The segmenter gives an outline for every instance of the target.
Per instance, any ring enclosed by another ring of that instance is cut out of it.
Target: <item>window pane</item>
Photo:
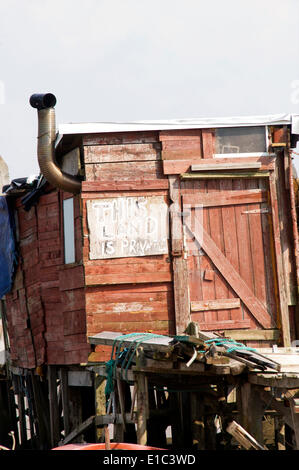
[[[75,262],[75,249],[74,226],[74,215],[73,198],[70,198],[63,201],[63,209],[64,231],[64,250],[65,264],[67,264]]]
[[[216,129],[216,138],[215,153],[218,154],[245,153],[267,152],[266,145],[265,126],[260,126],[258,127],[250,127],[222,128]]]

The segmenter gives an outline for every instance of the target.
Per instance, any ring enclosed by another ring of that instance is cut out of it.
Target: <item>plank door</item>
[[[277,278],[273,234],[269,182],[269,178],[222,178],[181,181],[181,195],[183,204],[185,245],[187,260],[191,321],[197,322],[201,330],[211,331],[235,329],[269,329],[278,327],[279,303],[277,297]]]

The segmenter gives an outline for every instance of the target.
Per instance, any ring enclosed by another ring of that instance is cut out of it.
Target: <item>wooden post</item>
[[[25,382],[27,391],[28,408],[29,422],[30,426],[30,430],[31,448],[35,448],[39,447],[39,432],[38,423],[36,417],[36,410],[34,400],[32,385],[31,376],[29,372],[26,376]]]
[[[147,445],[147,429],[148,407],[147,379],[146,374],[139,372],[136,373],[137,391],[137,443],[143,445]]]
[[[19,420],[21,443],[22,446],[24,446],[27,440],[26,421],[25,409],[24,398],[22,388],[22,376],[17,376],[18,389],[17,398],[18,406]]]
[[[70,433],[71,429],[70,423],[69,408],[69,403],[68,382],[68,373],[66,369],[62,367],[59,371],[62,401],[63,417],[65,436],[66,436]]]
[[[115,442],[124,442],[125,420],[125,413],[123,397],[123,393],[121,381],[118,377],[116,380],[117,389],[117,393],[115,395],[116,401],[115,405],[117,414],[120,413],[121,418],[122,422],[120,423],[114,423],[114,432],[113,436]]]
[[[283,418],[280,416],[276,416],[275,419],[275,441],[277,450],[286,450],[285,437],[285,424]]]
[[[188,284],[188,274],[186,261],[184,258],[183,233],[180,194],[180,179],[176,176],[169,176],[169,193],[172,204],[170,212],[170,226],[171,246],[173,261],[173,282],[174,288],[175,314],[176,334],[183,334],[191,319],[190,312],[189,287]]]
[[[270,172],[269,181],[272,214],[273,230],[274,243],[276,259],[277,273],[279,304],[281,328],[282,328],[283,346],[289,347],[291,343],[290,328],[288,302],[286,294],[286,290],[281,243],[280,233],[279,214],[278,200],[277,196],[276,179],[277,170]]]
[[[38,376],[35,376],[33,372],[31,372],[31,379],[33,395],[34,403],[38,425],[38,429],[39,431],[38,435],[40,450],[46,449],[49,445],[50,439],[49,416],[49,411],[48,400],[45,400],[45,397],[43,393],[42,384]]]
[[[106,402],[105,391],[106,381],[105,377],[99,375],[99,374],[95,373],[94,387],[95,389],[95,404],[96,416],[102,416],[106,414]],[[103,428],[97,427],[96,430],[96,442],[100,442],[103,437]]]
[[[205,434],[204,411],[204,405],[200,395],[192,391],[190,398],[191,417],[192,433],[192,443],[196,448],[198,450],[205,450]]]
[[[48,376],[49,398],[50,420],[51,446],[52,448],[56,446],[60,440],[59,419],[58,405],[57,386],[57,375],[56,366],[48,366]]]
[[[238,391],[238,395],[239,413],[240,423],[246,431],[254,437],[258,442],[263,443],[263,433],[262,420],[265,408],[263,403],[255,389],[256,388],[247,382],[240,385]]]
[[[291,415],[293,427],[295,448],[297,450],[299,450],[299,399],[292,396],[291,393],[287,392],[286,397],[288,396],[288,400],[290,405]]]

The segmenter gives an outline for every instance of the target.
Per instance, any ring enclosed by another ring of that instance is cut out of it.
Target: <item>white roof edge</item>
[[[60,124],[58,128],[58,133],[60,136],[70,134],[80,134],[101,133],[120,132],[166,130],[185,129],[208,128],[235,127],[261,126],[264,125],[292,125],[292,132],[299,134],[299,115],[291,114],[276,114],[277,115],[231,117],[215,118],[174,119],[170,120],[151,120],[127,122],[105,122],[83,123],[74,123]]]

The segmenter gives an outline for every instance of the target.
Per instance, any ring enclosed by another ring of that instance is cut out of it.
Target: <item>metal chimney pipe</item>
[[[55,112],[54,107],[56,103],[56,97],[50,93],[44,94],[33,94],[30,98],[30,103],[32,107],[37,109],[38,113],[38,137],[37,152],[40,171],[48,182],[54,186],[63,190],[64,191],[74,193],[79,193],[81,189],[81,182],[79,178],[75,176],[67,174],[60,169],[55,160],[55,141],[56,135]]]

